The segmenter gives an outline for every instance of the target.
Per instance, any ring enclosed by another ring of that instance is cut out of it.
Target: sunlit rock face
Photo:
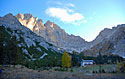
[[[24,14],[24,15],[20,13],[17,15],[16,16],[18,20],[19,20],[21,24],[27,27],[31,30],[33,30],[34,25],[35,26],[37,19],[35,16],[34,18],[32,14]]]
[[[17,19],[19,20],[21,24],[27,27],[38,35],[43,37],[49,42],[55,45],[60,48],[62,48],[68,51],[69,52],[75,51],[80,52],[87,47],[89,47],[85,45],[87,45],[87,42],[83,39],[81,37],[67,34],[67,33],[56,24],[55,23],[48,20],[44,25],[41,19],[37,19],[36,17],[32,17],[34,16],[30,14],[23,14],[25,15],[21,14],[17,14],[19,15],[16,15]]]

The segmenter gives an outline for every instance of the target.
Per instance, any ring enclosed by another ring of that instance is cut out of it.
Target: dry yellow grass
[[[29,69],[25,67],[24,68],[18,67],[13,68],[15,67],[5,67],[4,66],[3,71],[1,75],[1,78],[0,79],[101,79],[99,78],[104,79],[125,79],[125,75],[123,74],[110,74],[104,73],[106,74],[101,74],[101,77],[100,74],[85,73],[81,72],[74,72],[76,71],[72,72],[67,72],[55,71],[51,70],[47,71],[46,70],[38,72],[38,70],[35,70]]]

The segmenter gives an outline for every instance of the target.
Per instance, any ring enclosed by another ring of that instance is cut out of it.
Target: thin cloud
[[[57,3],[55,4],[62,5],[62,3],[57,1],[58,2],[54,2]]]
[[[87,22],[87,20],[80,20],[82,21],[73,22],[73,24],[78,26],[83,23],[86,24]]]
[[[74,12],[74,10],[72,9],[70,9],[66,7],[63,9],[65,9],[69,12]]]
[[[57,5],[61,6],[63,4],[61,2],[57,1],[48,1],[47,4],[49,6],[53,5]]]
[[[79,25],[83,22],[81,21],[79,22],[73,22],[74,25],[81,26]]]
[[[59,19],[59,20],[64,22],[71,23],[72,22],[74,24],[81,23],[81,22],[84,18],[85,17],[81,14],[76,12],[74,12],[70,9],[59,8],[52,7],[50,8],[49,8],[46,10],[46,14],[50,16],[50,17],[54,17]]]
[[[75,7],[75,5],[71,3],[70,3],[66,5],[70,7]]]

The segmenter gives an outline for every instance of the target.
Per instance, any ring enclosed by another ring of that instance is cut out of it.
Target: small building
[[[90,65],[94,64],[94,60],[86,60],[82,59],[81,64],[82,67],[86,65]]]

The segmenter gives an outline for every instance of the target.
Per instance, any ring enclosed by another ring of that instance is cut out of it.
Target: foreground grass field
[[[73,69],[77,72],[79,72],[80,71],[86,73],[93,73],[93,71],[97,72],[98,73],[100,69],[100,65],[88,65],[90,66],[81,67],[77,67]],[[107,65],[101,65],[101,70],[103,70],[108,73],[112,72],[116,72],[117,70],[117,64],[109,64]]]
[[[25,67],[18,67],[20,66],[12,67],[4,67],[3,70],[2,75],[1,73],[0,79],[125,79],[125,74],[121,73],[123,74],[119,73],[101,73],[103,74],[97,73],[92,73],[90,72],[94,70],[91,69],[98,70],[98,66],[99,68],[98,64],[97,66],[87,66],[83,68],[84,67],[75,67],[73,68],[73,72],[67,71],[69,72],[63,71],[64,72],[60,71],[55,71],[54,69],[56,68],[53,68],[49,70],[41,70],[43,71],[29,69]],[[108,68],[113,67],[111,66],[113,65],[103,65],[102,68],[106,68],[104,69]],[[113,69],[106,69],[110,71],[111,70]],[[116,65],[113,66],[114,67],[114,69]]]

